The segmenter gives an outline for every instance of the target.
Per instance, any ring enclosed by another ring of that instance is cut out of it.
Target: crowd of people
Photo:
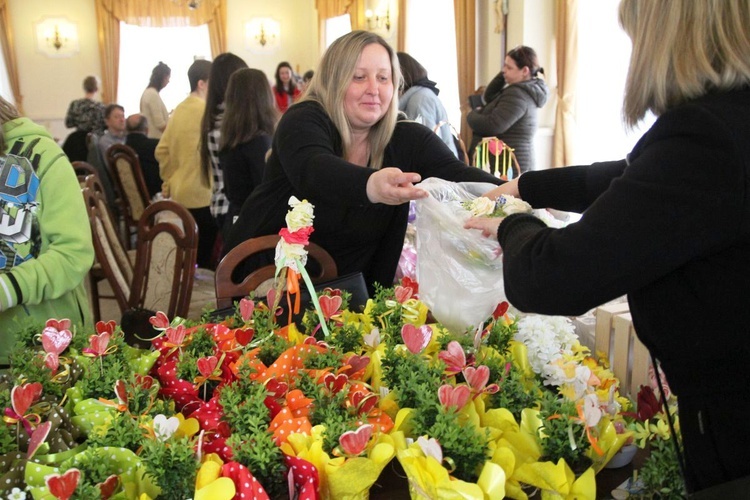
[[[514,148],[524,174],[507,183],[460,160],[451,137],[436,134],[446,117],[436,85],[416,58],[395,51],[380,35],[355,30],[331,43],[316,68],[299,81],[288,61],[278,65],[273,82],[233,53],[220,54],[213,62],[197,60],[188,71],[191,94],[169,114],[159,95],[172,76],[167,64],[158,63],[142,96],[140,112],[127,117],[121,105],[97,103],[97,78],[86,77],[83,98],[72,102],[65,121],[75,134],[97,137],[86,147],[87,158],[100,162],[110,144],[125,143],[137,150],[151,194],[170,198],[190,209],[200,229],[198,265],[212,268],[217,258],[249,238],[277,233],[283,227],[291,195],[315,205],[315,229],[310,238],[332,255],[341,275],[361,271],[369,290],[393,283],[407,225],[410,202],[428,196],[418,183],[428,177],[495,184],[483,195],[491,199],[511,194],[535,206],[582,213],[581,220],[556,230],[529,214],[467,220],[465,229],[497,239],[503,252],[506,297],[521,311],[574,316],[627,293],[638,336],[660,362],[679,400],[685,479],[690,493],[750,475],[750,433],[742,423],[750,408],[743,362],[750,350],[750,310],[742,307],[750,295],[750,140],[750,34],[750,0],[647,2],[622,0],[619,19],[633,46],[623,107],[626,124],[635,125],[650,111],[658,119],[624,160],[535,171],[531,144],[539,111],[549,94],[535,50],[520,45],[506,54],[501,73],[485,88],[483,104],[467,114],[475,143],[485,137],[498,137]],[[16,221],[0,228],[4,259],[0,274],[0,323],[68,316],[75,324],[91,323],[83,282],[94,257],[88,227],[64,222],[86,218],[73,169],[63,167],[82,152],[72,145],[64,152],[42,127],[21,116],[11,104],[0,98],[0,174],[11,168],[23,173],[24,186],[0,187],[4,220]],[[0,364],[11,340],[0,335]],[[247,263],[246,271],[265,263],[263,256]],[[701,321],[705,315],[721,318],[721,326]]]

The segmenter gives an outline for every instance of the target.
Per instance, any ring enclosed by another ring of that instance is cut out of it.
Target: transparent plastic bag
[[[468,230],[463,227],[464,223],[470,216],[469,212],[461,206],[461,202],[471,201],[496,186],[488,183],[455,183],[435,178],[428,178],[418,186],[429,192],[431,196],[416,201],[416,223],[417,274],[420,296],[437,320],[452,331],[463,332],[478,325],[490,316],[499,302],[506,300],[504,291],[501,249],[496,239],[483,237],[480,230]]]

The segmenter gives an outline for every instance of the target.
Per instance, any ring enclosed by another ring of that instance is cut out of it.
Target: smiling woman
[[[461,163],[431,129],[414,122],[397,122],[398,111],[395,90],[401,82],[401,74],[395,52],[382,37],[371,32],[354,31],[336,40],[324,54],[304,99],[289,108],[280,121],[275,134],[263,181],[247,200],[229,233],[225,251],[252,237],[278,233],[285,223],[286,203],[292,195],[315,205],[315,230],[310,240],[329,252],[335,261],[340,275],[362,272],[371,294],[376,283],[386,286],[392,285],[405,234],[410,200],[425,197],[427,193],[413,184],[424,178],[437,177],[455,181],[501,182],[491,175]],[[248,266],[246,273],[265,263],[257,260]]]

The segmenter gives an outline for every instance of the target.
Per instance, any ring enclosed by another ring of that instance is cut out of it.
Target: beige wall
[[[58,138],[64,138],[68,131],[62,123],[69,102],[82,96],[81,81],[87,74],[99,75],[101,70],[98,48],[94,0],[9,0],[12,28],[15,36],[21,89],[25,113],[31,118],[43,124]],[[245,0],[227,0],[227,48],[247,61],[248,65],[263,70],[271,80],[278,62],[286,60],[302,72],[315,67],[320,56],[315,0],[280,0],[257,2]],[[550,101],[542,110],[540,135],[543,139],[549,134],[554,121],[554,2],[547,0],[509,0],[508,47],[523,44],[534,47],[538,53],[552,92]],[[477,82],[487,84],[500,69],[502,62],[500,35],[494,32],[496,17],[494,8],[495,0],[477,0]],[[79,52],[68,58],[51,58],[37,51],[36,46],[35,23],[45,17],[65,17],[78,26]],[[280,23],[281,34],[279,46],[272,51],[259,53],[246,47],[244,26],[252,17],[272,17]],[[399,15],[393,12],[392,19],[394,23],[391,33],[395,34]],[[390,43],[396,44],[395,36],[391,36]]]

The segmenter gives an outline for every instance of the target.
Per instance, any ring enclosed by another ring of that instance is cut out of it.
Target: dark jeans
[[[195,209],[188,209],[195,220],[198,228],[198,238],[197,263],[199,267],[209,269],[214,269],[212,254],[218,231],[215,221],[210,212],[210,208],[208,206]]]

